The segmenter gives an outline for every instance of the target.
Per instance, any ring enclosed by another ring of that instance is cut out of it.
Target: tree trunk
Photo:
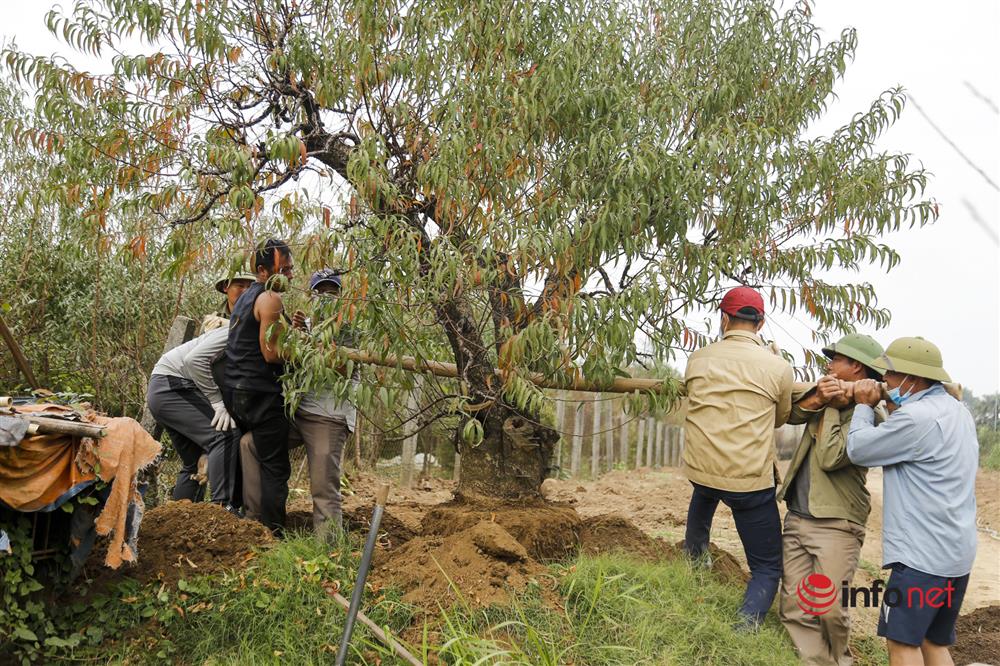
[[[457,489],[458,494],[467,498],[479,496],[509,500],[541,497],[540,487],[550,470],[550,460],[558,435],[554,430],[530,421],[502,407],[491,410],[491,414],[484,419],[484,440],[477,446],[461,445],[462,472]]]

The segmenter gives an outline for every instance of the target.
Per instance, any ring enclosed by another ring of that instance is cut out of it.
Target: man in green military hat
[[[215,289],[226,296],[226,300],[220,310],[216,312],[217,316],[228,318],[231,314],[233,308],[240,295],[253,283],[256,281],[256,276],[245,272],[241,272],[231,276],[224,276],[219,278],[215,283]]]
[[[883,567],[892,570],[886,589],[906,590],[905,597],[891,602],[888,594],[883,598],[877,633],[887,639],[890,664],[952,664],[947,647],[956,641],[955,626],[976,554],[977,541],[975,483],[978,465],[978,443],[974,419],[962,402],[947,392],[943,382],[951,382],[938,347],[921,337],[897,338],[876,361],[874,367],[883,372],[892,412],[885,422],[877,426],[873,409],[882,398],[882,387],[868,379],[854,387],[856,406],[849,430],[847,452],[850,462],[867,467],[883,466]]]
[[[870,497],[865,485],[867,470],[851,463],[847,456],[847,435],[854,409],[853,394],[854,382],[869,378],[880,379],[882,374],[874,367],[883,349],[872,337],[851,333],[821,350],[828,359],[827,372],[816,384],[799,389],[788,423],[806,425],[778,494],[787,504],[783,536],[783,571],[780,607],[781,619],[804,663],[814,665],[835,666],[853,663],[848,647],[850,620],[846,608],[835,602],[822,614],[813,614],[799,603],[800,584],[814,574],[826,575],[838,590],[843,581],[852,581],[858,563],[865,534],[865,525],[870,509]],[[876,416],[881,422],[884,412]]]

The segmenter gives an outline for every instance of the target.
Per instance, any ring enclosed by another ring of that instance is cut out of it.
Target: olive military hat
[[[878,359],[884,352],[883,347],[870,336],[855,333],[846,335],[836,342],[822,349],[823,354],[831,359],[838,354],[857,361],[881,374],[885,372],[876,365]]]
[[[876,361],[874,368],[882,372],[890,371],[943,382],[950,382],[951,378],[944,369],[941,352],[937,346],[921,337],[904,337],[893,341],[886,350]]]
[[[225,288],[233,281],[244,281],[255,282],[257,278],[254,274],[240,272],[232,276],[233,277],[226,276],[219,278],[215,283],[215,289],[221,293],[225,293]]]

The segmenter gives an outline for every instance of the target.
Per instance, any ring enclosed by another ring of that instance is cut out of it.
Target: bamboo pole
[[[638,391],[657,391],[662,384],[661,380],[641,378],[617,378],[609,384],[600,384],[589,381],[578,375],[570,382],[566,383],[557,381],[542,374],[531,372],[522,376],[540,388],[593,392],[630,393]],[[346,347],[339,347],[336,349],[346,357],[356,362],[386,367],[397,368],[414,372],[423,372],[446,378],[457,378],[459,375],[456,364],[431,360],[419,360],[409,356],[399,356],[391,355],[379,356],[368,352]],[[494,369],[495,375],[500,376],[504,374],[500,369]]]
[[[32,389],[40,388],[28,361],[9,328],[7,326],[2,316],[0,316],[0,337],[3,337],[13,357],[15,364],[23,375]]]

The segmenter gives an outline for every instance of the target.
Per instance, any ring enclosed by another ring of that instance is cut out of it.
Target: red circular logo
[[[797,586],[798,605],[805,613],[816,616],[822,615],[828,612],[837,599],[836,589],[831,579],[824,574],[814,573],[802,579]]]

